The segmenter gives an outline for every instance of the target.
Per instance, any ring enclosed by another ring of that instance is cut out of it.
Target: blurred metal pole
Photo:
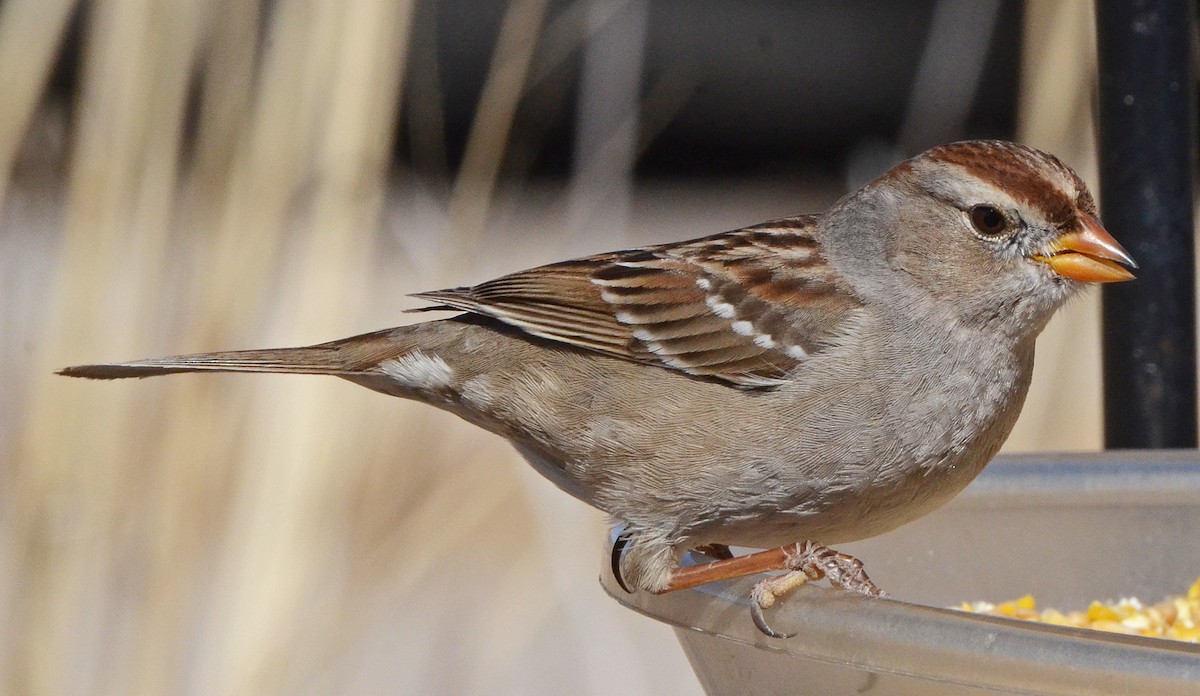
[[[1197,437],[1193,225],[1193,174],[1196,162],[1195,96],[1191,49],[1196,9],[1191,0],[1096,0],[1099,65],[1099,136],[1103,221],[1142,266],[1136,281],[1105,288],[1103,300],[1105,420],[1106,448],[1196,447]]]

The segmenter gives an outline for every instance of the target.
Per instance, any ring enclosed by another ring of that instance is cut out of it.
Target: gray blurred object
[[[967,3],[950,0],[939,0],[934,7],[929,27],[907,98],[906,109],[894,139],[872,136],[861,139],[854,145],[847,158],[845,179],[847,189],[856,189],[905,158],[934,146],[961,138],[970,130],[968,123],[989,56],[995,28],[1004,8],[1000,0],[983,0]],[[994,95],[989,95],[983,100],[986,105],[993,103]]]
[[[928,35],[913,82],[907,108],[897,140],[902,152],[907,156],[955,139],[964,132],[988,56],[994,28],[1000,12],[1000,0],[979,0],[967,3],[950,0],[940,0],[935,6]]]
[[[594,32],[585,45],[580,81],[580,96],[577,108],[573,171],[569,201],[568,233],[578,234],[592,224],[610,226],[623,233],[629,219],[633,190],[632,173],[636,162],[640,109],[640,96],[648,5],[647,0],[623,3],[610,17],[608,0],[591,0],[588,15],[589,29]]]
[[[810,693],[828,695],[872,693],[923,696],[986,693],[1059,694],[1200,694],[1200,645],[1047,625],[936,608],[984,599],[1002,600],[1033,592],[1041,606],[1084,609],[1091,600],[1135,596],[1147,603],[1184,591],[1197,575],[1200,542],[1200,453],[1143,452],[1057,457],[1005,457],[993,463],[960,497],[939,511],[889,534],[842,548],[863,560],[874,578],[894,599],[868,599],[813,586],[804,587],[779,604],[770,619],[774,627],[798,635],[781,641],[760,634],[747,615],[752,579],[657,596],[624,593],[607,570],[601,580],[607,592],[625,606],[672,625],[707,693],[751,695]]]
[[[719,176],[737,172],[757,175],[825,165],[839,170],[844,154],[866,135],[894,141],[904,132],[908,156],[938,141],[978,136],[1009,138],[1014,127],[1022,2],[995,0],[982,3],[940,3],[933,0],[899,3],[782,2],[732,3],[713,0],[642,0],[599,4],[611,10],[608,27],[624,34],[591,44],[557,77],[571,82],[573,91],[617,86],[617,92],[601,95],[575,94],[572,103],[583,104],[596,99],[611,110],[631,102],[625,88],[640,58],[641,95],[648,103],[656,86],[673,81],[687,89],[686,104],[656,129],[644,127],[637,161],[639,176]],[[483,79],[503,3],[441,0],[435,24],[424,23],[436,32],[449,157],[453,162],[459,155]],[[593,141],[606,122],[579,122],[596,109],[563,109],[546,135],[536,174],[562,176],[571,171],[572,151]],[[623,44],[624,55],[609,55],[610,82],[602,83],[590,69],[603,66],[604,51]],[[550,23],[573,12],[572,2],[550,2]],[[644,36],[644,48],[630,48],[631,36]]]

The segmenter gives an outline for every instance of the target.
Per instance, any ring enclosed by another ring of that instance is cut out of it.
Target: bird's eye
[[[1008,222],[1004,215],[994,207],[986,205],[978,205],[971,208],[969,212],[970,222],[979,234],[989,237],[994,237],[1005,233],[1008,229]]]

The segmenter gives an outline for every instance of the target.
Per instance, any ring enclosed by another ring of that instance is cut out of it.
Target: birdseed
[[[984,601],[963,603],[956,608],[970,612],[1032,621],[1050,624],[1200,643],[1200,578],[1197,578],[1184,595],[1169,597],[1152,605],[1145,605],[1136,598],[1122,598],[1114,602],[1093,601],[1087,609],[1064,612],[1054,608],[1038,609],[1035,598],[1028,594],[1017,599],[996,604]]]

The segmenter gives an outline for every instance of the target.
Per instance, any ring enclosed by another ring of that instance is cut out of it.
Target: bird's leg
[[[782,575],[767,578],[754,585],[751,597],[751,613],[756,626],[768,636],[784,638],[789,636],[775,631],[768,626],[763,615],[763,610],[774,605],[777,599],[808,581],[826,578],[837,588],[872,596],[885,596],[884,592],[871,581],[858,559],[811,541],[803,541],[747,555],[718,560],[702,564],[674,569],[669,582],[662,592],[686,589],[713,582],[773,571],[787,571]],[[614,573],[621,587],[629,591],[620,573],[620,557],[629,539],[622,534],[614,544],[612,558]]]
[[[618,535],[614,541],[611,552],[611,566],[612,572],[619,586],[627,593],[633,594],[633,590],[628,585],[621,570],[621,562],[623,554],[630,541],[630,533],[626,531]],[[714,558],[726,560],[734,558],[734,554],[726,544],[713,543],[696,547],[694,550],[707,556]]]
[[[841,589],[879,597],[884,593],[870,580],[863,568],[863,564],[855,558],[811,541],[803,541],[751,554],[675,569],[668,585],[663,591],[685,589],[712,582],[772,571],[803,571],[813,580],[827,577],[832,585]]]

